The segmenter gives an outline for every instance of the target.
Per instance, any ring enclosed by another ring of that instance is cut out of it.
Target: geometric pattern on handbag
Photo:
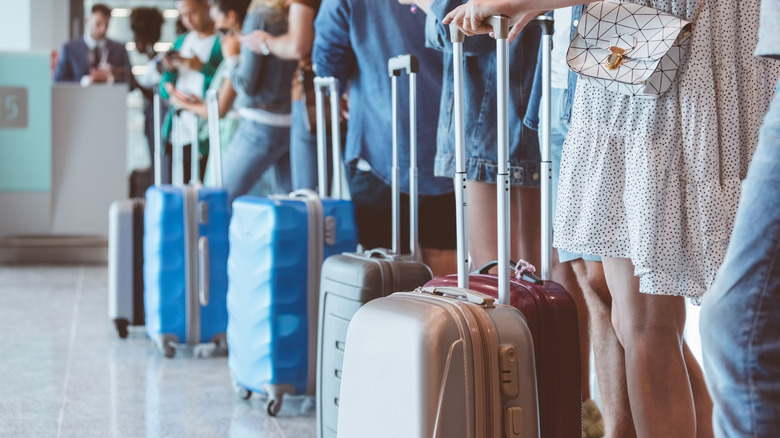
[[[656,98],[668,90],[675,79],[678,70],[684,59],[684,47],[690,38],[693,24],[681,18],[646,6],[610,0],[592,2],[584,12],[567,52],[567,64],[587,82],[612,91],[637,97]]]

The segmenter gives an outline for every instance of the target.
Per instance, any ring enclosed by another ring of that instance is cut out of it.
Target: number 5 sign
[[[28,124],[28,90],[24,87],[0,87],[0,129],[9,128],[26,128]]]

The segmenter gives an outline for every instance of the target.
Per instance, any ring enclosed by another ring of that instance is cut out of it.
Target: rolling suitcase
[[[142,198],[113,201],[109,209],[108,306],[109,319],[113,322],[120,338],[127,338],[129,326],[144,326],[143,281],[143,220],[145,200]]]
[[[418,71],[418,60],[412,55],[404,55],[389,59],[388,70],[393,82],[393,120],[397,122],[397,78],[404,70],[408,73],[410,81],[410,217],[410,248],[412,252],[409,256],[401,255],[400,216],[400,202],[397,125],[393,137],[393,249],[389,250],[380,248],[362,253],[345,253],[330,257],[323,263],[320,291],[317,369],[317,432],[319,438],[335,438],[337,434],[339,395],[344,350],[348,325],[356,311],[366,302],[399,291],[412,290],[433,278],[430,269],[419,260],[419,245],[417,240],[416,123],[416,75]]]
[[[341,163],[339,134],[336,130],[334,142],[334,198],[325,198],[328,185],[324,142],[318,142],[319,180],[320,195],[310,190],[297,191],[288,196],[275,196],[268,198],[241,196],[234,201],[230,233],[231,250],[228,262],[229,279],[228,306],[229,313],[228,334],[229,355],[228,364],[241,397],[249,398],[254,391],[267,395],[266,410],[271,417],[278,413],[285,395],[314,395],[320,271],[323,260],[331,255],[357,250],[357,230],[351,201],[340,199]],[[331,108],[338,111],[338,99],[332,99],[336,106]]]
[[[175,147],[173,185],[155,185],[146,192],[144,251],[144,272],[146,325],[147,333],[166,357],[174,357],[177,345],[193,347],[205,343],[214,343],[220,351],[226,348],[227,309],[226,304],[227,281],[228,231],[229,215],[226,190],[219,188],[205,188],[200,185],[198,166],[198,147],[192,147],[192,182],[184,184],[183,147]],[[211,91],[206,97],[210,107],[216,106],[216,94]],[[181,133],[179,118],[174,116],[174,132]],[[213,159],[219,160],[220,147],[214,147]],[[161,168],[155,168],[155,180],[160,181]],[[214,131],[210,128],[210,137],[214,140]]]
[[[474,438],[539,437],[536,375],[533,339],[523,315],[511,306],[496,304],[494,298],[467,288],[468,253],[465,222],[464,135],[456,136],[456,159],[459,165],[455,177],[459,251],[458,277],[462,282],[456,287],[426,287],[373,300],[358,310],[348,328],[338,421],[339,437],[465,437]],[[462,63],[455,62],[456,92],[455,116],[458,127],[462,129]],[[495,32],[506,46],[507,18],[493,18]],[[456,60],[461,60],[462,44],[453,44]],[[502,270],[499,283],[509,284],[508,270]],[[462,43],[462,34],[451,26],[452,37]],[[502,262],[509,264],[508,252],[500,256]]]
[[[570,295],[558,284],[551,281],[543,281],[530,272],[519,270],[520,275],[513,276],[507,291],[498,286],[506,284],[487,272],[497,263],[491,263],[465,279],[471,288],[496,298],[503,304],[510,304],[524,314],[534,339],[541,432],[544,438],[577,437],[582,435],[580,362],[579,357],[579,336],[575,303]],[[552,17],[540,16],[534,22],[542,27],[543,72],[542,125],[542,244],[542,278],[550,278],[552,262],[551,166],[549,137],[550,121],[550,55],[552,28]],[[506,169],[508,144],[500,144],[498,149],[500,166],[498,183],[499,195],[499,228],[509,236],[509,192],[501,189],[509,184]],[[450,286],[458,284],[459,278],[451,276],[433,279],[427,286]],[[509,239],[499,239],[499,255],[508,258]],[[498,278],[502,278],[502,271],[511,270],[514,263],[498,264],[499,274]],[[505,129],[509,122],[505,119],[499,122],[500,129]],[[499,84],[509,76],[505,70],[499,77]],[[462,65],[462,60],[455,59],[455,65]],[[499,97],[505,97],[507,93],[499,91]]]
[[[129,326],[143,326],[145,321],[144,301],[143,266],[144,206],[145,208],[144,192],[148,187],[147,180],[151,178],[147,169],[136,169],[130,175],[130,199],[117,200],[112,203],[109,210],[108,275],[108,310],[109,318],[114,324],[120,338],[127,338]],[[161,117],[159,89],[155,86],[153,104],[155,122],[159,122]],[[161,150],[160,128],[155,130],[155,147],[158,157]],[[155,182],[160,186],[160,181]]]

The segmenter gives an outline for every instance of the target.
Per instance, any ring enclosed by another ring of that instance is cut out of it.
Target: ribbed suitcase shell
[[[188,270],[185,261],[184,188],[164,185],[151,187],[146,195],[144,250],[144,270],[146,325],[147,332],[152,339],[165,335],[173,335],[182,343],[186,341],[186,294],[196,292],[186,290],[185,281]],[[227,283],[228,230],[229,216],[226,191],[221,189],[201,188],[197,192],[199,202],[207,205],[207,221],[199,226],[199,236],[207,236],[209,241],[210,299],[207,306],[200,306],[200,342],[213,342],[227,331],[227,309],[226,305]],[[197,259],[190,262],[197,264]]]
[[[309,297],[307,272],[309,255],[308,212],[304,202],[290,198],[264,198],[243,196],[233,203],[233,217],[230,228],[231,253],[228,260],[229,282],[228,302],[229,318],[228,331],[229,367],[237,384],[241,387],[256,392],[266,392],[264,386],[292,385],[295,394],[313,394],[315,357],[309,357],[310,324],[316,324],[317,296]],[[347,251],[354,251],[357,246],[357,231],[351,202],[343,200],[322,199],[324,220],[333,226],[333,233],[325,237],[324,257]],[[319,277],[319,265],[315,271]]]
[[[432,276],[430,269],[423,263],[412,260],[407,256],[398,256],[387,250],[379,250],[367,251],[365,254],[353,253],[335,255],[327,259],[323,265],[320,289],[320,301],[317,379],[317,393],[318,437],[335,438],[337,434],[339,395],[348,325],[353,316],[362,305],[374,299],[386,296],[394,292],[412,290],[430,280]]]
[[[510,282],[510,302],[513,307],[521,311],[525,317],[534,341],[539,399],[539,412],[542,438],[567,438],[580,437],[582,432],[580,360],[579,349],[579,336],[576,307],[572,297],[557,283],[546,281],[542,284],[512,278]],[[470,288],[495,298],[498,298],[498,281],[496,275],[478,274],[471,274],[468,279]],[[457,286],[457,275],[433,279],[425,286]]]
[[[471,438],[538,437],[537,396],[532,338],[522,314],[512,307],[499,305],[489,308],[464,300],[421,292],[404,292],[373,300],[357,311],[349,327],[345,355],[338,428],[339,438],[388,437],[419,438]]]

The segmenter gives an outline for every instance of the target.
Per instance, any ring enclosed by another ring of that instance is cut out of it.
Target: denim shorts
[[[511,127],[522,130],[514,135],[510,131],[510,139],[519,137],[520,141],[510,144],[509,157],[510,164],[509,173],[512,186],[521,187],[540,187],[540,164],[541,158],[539,153],[537,132],[524,126],[521,120],[510,122]],[[484,141],[467,141],[466,148],[466,171],[468,180],[496,184],[498,169],[496,144]],[[438,145],[434,166],[434,174],[437,176],[450,178],[454,177],[456,168],[454,139]]]
[[[551,94],[551,133],[550,137],[551,145],[551,158],[553,170],[552,190],[553,218],[557,211],[557,198],[563,145],[570,127],[570,120],[564,116],[567,112],[564,107],[568,104],[567,94],[567,90],[553,88]],[[594,255],[588,255],[580,254],[558,249],[558,254],[559,262],[563,263],[578,259],[590,261],[601,261],[601,257]]]

